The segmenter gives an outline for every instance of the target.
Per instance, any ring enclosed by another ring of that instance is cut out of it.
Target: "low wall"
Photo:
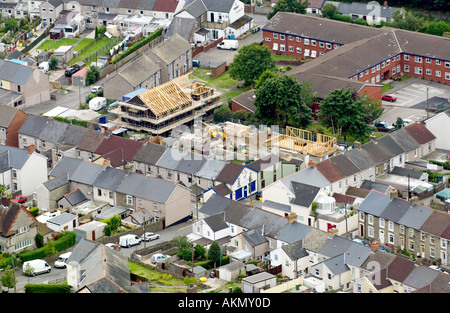
[[[264,290],[260,290],[260,293],[282,293],[294,288],[296,288],[297,285],[303,285],[303,277],[299,277],[299,278],[294,279],[287,282],[286,283],[275,286],[275,287]]]

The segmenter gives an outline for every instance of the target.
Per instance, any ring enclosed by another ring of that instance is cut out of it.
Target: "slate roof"
[[[446,293],[446,294],[450,293],[450,278],[448,274],[442,273],[438,273],[438,275],[430,284],[411,292],[412,293]]]
[[[388,134],[387,136],[391,137],[398,144],[406,151],[412,151],[420,146],[420,144],[403,128],[402,128]]]
[[[396,166],[395,168],[391,170],[390,174],[407,177],[409,174],[409,177],[417,179],[421,179],[424,174],[423,172],[410,169]]]
[[[385,194],[388,194],[389,190],[391,187],[389,184],[377,182],[377,181],[364,180],[361,185],[360,187],[361,189],[374,190],[378,191]]]
[[[90,152],[94,153],[99,145],[100,145],[105,137],[101,132],[93,130],[89,130],[85,135],[78,145],[77,149],[84,151]]]
[[[16,115],[18,113],[19,109],[12,107],[7,106],[2,104],[0,104],[0,126],[3,127],[7,128],[9,126]]]
[[[177,33],[183,38],[190,43],[192,35],[196,21],[195,19],[191,19],[183,18],[176,16],[172,19],[172,21],[167,29],[166,36],[169,37],[175,33]]]
[[[14,169],[22,169],[22,168],[30,157],[30,155],[27,150],[23,150],[18,148],[7,146],[0,145],[0,154],[4,154],[8,156],[9,160],[6,168],[9,169],[13,168]]]
[[[99,171],[98,171],[96,176],[93,182],[92,181],[93,186],[96,186],[103,189],[110,190],[115,190],[122,181],[127,172],[115,168],[107,167]]]
[[[308,167],[285,177],[279,180],[282,184],[286,186],[293,193],[293,188],[291,182],[296,182],[306,184],[313,186],[322,188],[329,185],[331,183],[314,167]]]
[[[210,227],[212,231],[216,232],[221,230],[226,229],[229,227],[227,223],[224,220],[224,216],[223,212],[219,213],[211,216],[209,216],[203,219],[204,223],[205,223]]]
[[[331,258],[324,261],[323,264],[334,274],[332,275],[337,275],[341,274],[350,270],[348,266],[345,261],[346,261],[344,256],[345,255],[341,254],[339,255]]]
[[[0,59],[0,79],[6,81],[14,83],[20,85],[25,85],[28,81],[33,73],[33,69],[31,67],[13,62]]]
[[[174,33],[171,37],[166,40],[155,48],[150,51],[147,55],[151,58],[154,54],[167,64],[169,64],[176,60],[182,55],[184,56],[186,52],[192,49],[191,44],[187,41],[180,35],[178,33]]]
[[[34,115],[30,115],[25,121],[20,128],[18,132],[20,134],[29,136],[38,137],[45,127],[47,125],[48,121],[46,118]]]
[[[306,225],[294,221],[294,222],[288,224],[283,227],[280,231],[276,239],[289,244],[301,240],[303,240],[311,230],[312,228]]]
[[[68,201],[71,206],[75,206],[79,204],[88,200],[88,199],[84,193],[78,188],[77,189],[63,196]]]
[[[156,163],[156,166],[168,169],[175,170],[178,165],[183,158],[190,158],[192,154],[184,152],[183,152],[177,149],[170,148],[166,150],[165,150],[161,157],[159,159]]]
[[[341,155],[334,156],[330,158],[329,159],[344,176],[348,177],[360,172],[359,168],[344,154],[339,154]]]
[[[405,131],[419,143],[424,144],[436,139],[432,132],[428,130],[424,124],[416,122],[408,125],[404,127]],[[450,39],[449,42],[450,44]],[[449,48],[450,50],[450,45]]]
[[[394,198],[381,214],[378,216],[381,218],[398,223],[398,222],[404,214],[408,211],[410,207],[410,203],[408,201],[397,198]]]
[[[254,247],[262,244],[267,242],[267,240],[264,235],[264,229],[262,226],[258,226],[258,227],[247,230],[242,233],[243,236],[252,247]]]
[[[70,124],[67,125],[69,125],[66,129],[66,130],[62,135],[59,140],[60,143],[65,144],[73,145],[77,146],[88,132],[90,131],[88,128]]]
[[[62,213],[52,218],[47,221],[47,223],[50,223],[58,225],[62,225],[72,221],[75,219],[77,219],[77,216],[76,215],[65,212]]]
[[[391,158],[392,158],[401,154],[405,152],[405,150],[398,144],[397,144],[395,140],[389,136],[382,136],[376,140],[378,147],[382,150]]]
[[[69,180],[68,173],[64,173],[43,183],[47,190],[52,191],[65,185],[69,183],[70,182]]]
[[[277,215],[258,209],[254,208],[249,210],[247,214],[242,217],[237,225],[243,227],[247,229],[254,229],[258,227],[264,226],[264,235],[272,238],[276,238],[283,227],[288,223],[287,219]],[[226,214],[226,221],[228,218],[228,214]]]
[[[295,261],[304,257],[306,257],[310,254],[303,247],[302,241],[300,239],[299,241],[291,243],[287,245],[283,245],[281,248],[292,261]]]
[[[389,160],[389,157],[375,142],[371,141],[367,143],[366,143],[361,146],[361,149],[365,151],[368,156],[378,165]]]
[[[197,171],[196,176],[208,179],[215,180],[216,180],[216,178],[222,170],[226,165],[227,163],[224,161],[216,159],[207,158],[205,163],[204,161],[201,168]]]
[[[437,271],[424,266],[417,266],[419,267],[415,267],[408,277],[403,281],[403,284],[410,287],[417,289],[419,289],[430,284],[438,275],[440,273]]]
[[[358,210],[364,212],[364,213],[376,216],[380,216],[388,205],[390,204],[391,200],[389,196],[385,194],[373,190],[369,192],[369,193],[362,203],[359,205]]]
[[[217,185],[211,188],[211,189],[215,191],[217,195],[224,197],[225,197],[231,194],[232,192],[227,186],[225,183],[221,183]]]
[[[254,104],[254,91],[253,89],[243,93],[232,99],[233,102],[235,102],[244,108],[248,110],[253,113],[257,112],[256,111],[256,107]]]
[[[317,196],[320,190],[320,187],[317,187],[309,185],[296,182],[292,182],[293,192],[295,197],[292,199],[291,203],[294,204],[308,208],[309,208],[314,200]]]
[[[274,154],[270,154],[266,156],[265,156],[250,163],[246,165],[248,167],[258,172],[263,170],[269,167],[273,168],[273,166],[277,164],[282,161],[281,160],[279,156]]]
[[[355,14],[366,15],[366,16],[372,13],[373,13],[374,7],[370,6],[366,3],[363,3],[353,2],[351,3],[339,3],[337,9],[339,13],[347,15],[352,13]],[[374,12],[380,13],[380,16],[383,17],[388,18],[392,18],[393,11],[394,12],[399,8],[395,7],[388,7],[390,6],[385,7],[381,6],[380,10]]]
[[[199,212],[208,216],[214,215],[222,212],[225,210],[232,200],[218,195],[213,194],[203,205],[199,210]]]
[[[226,13],[230,13],[231,9],[235,2],[235,0],[223,0],[219,1],[213,0],[202,0],[202,1],[205,5],[208,11]]]
[[[69,124],[51,119],[50,119],[39,135],[38,138],[44,141],[53,143],[57,143],[69,126]]]
[[[232,162],[229,162],[222,170],[218,176],[216,177],[216,181],[221,182],[228,184],[233,184],[239,176],[243,170],[245,166],[244,165]]]
[[[125,67],[121,68],[117,74],[121,77],[133,87],[137,87],[139,86],[150,77],[156,73],[161,70],[161,66],[160,66],[154,61],[146,55],[142,54],[132,61],[127,63]]]
[[[145,142],[140,148],[134,156],[133,161],[144,163],[150,165],[155,165],[167,149],[167,148],[162,145],[156,144],[149,142]]]

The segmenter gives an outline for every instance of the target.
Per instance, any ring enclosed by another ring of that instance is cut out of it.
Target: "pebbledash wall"
[[[401,74],[446,84],[450,84],[450,60],[439,59],[406,53],[402,52],[381,62],[361,71],[348,78],[378,85],[381,81],[395,77]],[[263,30],[263,43],[274,53],[302,59],[313,59],[321,56],[342,46],[340,43],[333,43],[314,38],[291,35],[273,31]]]

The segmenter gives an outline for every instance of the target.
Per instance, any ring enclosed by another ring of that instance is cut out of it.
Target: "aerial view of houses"
[[[25,0],[0,3],[0,283],[3,293],[114,293],[172,294],[176,300],[168,306],[205,308],[206,303],[189,303],[189,294],[223,294],[234,296],[321,293],[450,293],[450,146],[448,124],[450,120],[450,5],[444,1],[373,1],[369,2],[310,0],[123,0],[113,1]],[[275,308],[275,302],[259,304]]]

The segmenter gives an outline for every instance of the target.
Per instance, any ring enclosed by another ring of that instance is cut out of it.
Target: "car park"
[[[66,262],[69,257],[71,256],[72,252],[66,252],[68,253],[61,254],[55,262],[54,265],[55,268],[66,268],[67,264]]]
[[[388,101],[391,102],[395,102],[397,99],[397,97],[391,94],[383,94],[382,96],[382,100]]]
[[[11,201],[21,203],[25,203],[27,201],[27,197],[22,195],[19,195],[15,197],[16,198],[11,199]]]
[[[160,235],[158,234],[156,234],[152,232],[147,232],[145,233],[141,236],[140,237],[141,240],[145,241],[149,241],[159,239]]]
[[[156,254],[155,254],[150,258],[152,259],[150,259],[153,264],[155,264],[159,262],[163,261],[171,257],[170,256],[170,255],[158,253]]]
[[[386,122],[382,121],[379,121],[375,123],[375,127],[376,127],[378,131],[385,132],[391,131],[395,129],[395,127],[390,125]]]

